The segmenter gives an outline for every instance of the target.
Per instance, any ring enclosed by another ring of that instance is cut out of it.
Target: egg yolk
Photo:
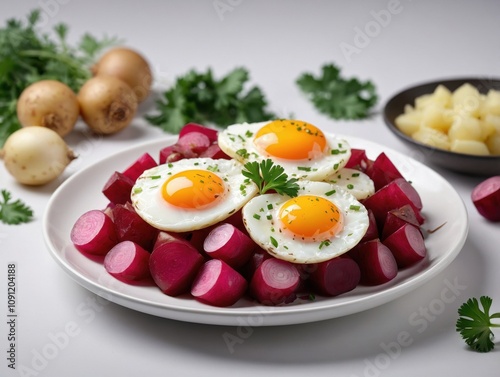
[[[265,152],[271,156],[284,159],[293,160],[315,159],[322,155],[326,145],[326,140],[323,132],[313,125],[302,121],[292,120],[275,120],[265,125],[259,129],[254,138],[254,142],[258,149]]]
[[[343,218],[341,213],[337,206],[325,198],[312,195],[304,195],[290,199],[283,204],[280,209],[278,215],[284,229],[301,238],[307,240],[323,241],[337,234],[343,228]]]
[[[218,201],[225,192],[225,185],[222,179],[211,171],[198,169],[193,169],[180,172],[172,176],[166,180],[162,187],[161,193],[165,201],[175,206],[188,209],[200,209],[211,205]]]

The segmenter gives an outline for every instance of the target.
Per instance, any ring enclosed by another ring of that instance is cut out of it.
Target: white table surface
[[[3,293],[0,312],[7,313],[7,265],[14,262],[17,267],[17,332],[16,371],[8,368],[7,314],[0,321],[1,376],[52,376],[242,376],[439,376],[498,376],[500,372],[500,348],[486,355],[469,351],[455,329],[458,307],[471,296],[490,295],[493,299],[493,310],[500,311],[500,227],[480,217],[470,201],[470,192],[481,178],[464,176],[434,168],[451,182],[463,199],[469,213],[470,231],[463,250],[449,267],[423,286],[388,304],[354,315],[315,323],[277,327],[258,327],[247,329],[186,323],[147,315],[102,300],[77,284],[56,264],[45,247],[42,232],[42,216],[51,194],[64,179],[91,164],[128,147],[163,135],[162,131],[147,124],[139,115],[131,126],[115,136],[91,139],[76,131],[67,141],[80,155],[60,180],[40,188],[21,187],[0,165],[0,187],[7,189],[34,208],[35,220],[19,227],[0,224],[0,288]],[[263,88],[273,110],[284,115],[291,113],[329,131],[366,138],[418,158],[384,127],[380,112],[371,119],[357,122],[333,121],[319,114],[301,95],[294,81],[304,71],[318,72],[323,63],[334,62],[342,67],[344,75],[374,80],[380,97],[377,112],[392,94],[406,86],[423,81],[460,76],[500,76],[500,1],[374,1],[370,2],[209,0],[205,1],[120,1],[40,0],[36,1],[4,1],[0,3],[0,23],[11,17],[22,18],[32,7],[41,6],[45,10],[44,31],[60,21],[70,24],[70,40],[74,41],[87,31],[95,35],[116,35],[144,53],[150,61],[159,85],[166,85],[190,68],[205,69],[212,66],[216,75],[222,75],[238,65],[250,69],[252,82]],[[431,310],[449,282],[457,282],[461,287],[456,298],[436,314]],[[64,331],[75,331],[67,343],[61,343],[51,358],[40,359],[41,353],[57,343],[54,337]],[[244,340],[231,352],[222,337],[228,331]],[[412,341],[398,348],[393,346],[401,334],[408,334]],[[360,46],[358,31],[367,28],[373,35]],[[357,43],[360,50],[347,56],[340,47]],[[145,103],[140,112],[148,111],[151,103]],[[380,19],[392,9],[390,18]]]

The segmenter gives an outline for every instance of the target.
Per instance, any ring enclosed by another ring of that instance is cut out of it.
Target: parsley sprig
[[[246,90],[245,86],[250,78],[248,70],[239,66],[220,79],[215,78],[210,68],[205,72],[199,72],[193,69],[186,74],[177,78],[173,86],[164,92],[161,97],[156,103],[155,113],[145,115],[146,120],[153,125],[158,126],[167,132],[178,133],[183,126],[189,122],[204,124],[211,124],[221,127],[226,127],[231,124],[247,122],[251,123],[273,119],[277,116],[267,110],[267,101],[260,87],[254,86]]]
[[[356,78],[351,78],[347,79],[341,76],[341,69],[334,64],[322,65],[322,71],[320,75],[316,77],[310,73],[303,73],[296,81],[297,85],[319,111],[334,119],[362,119],[368,117],[370,109],[377,103],[378,99],[375,86],[371,81],[362,82]]]
[[[477,298],[471,298],[458,309],[459,317],[456,323],[456,331],[460,333],[465,342],[474,350],[480,352],[489,352],[494,348],[492,327],[500,327],[500,323],[492,323],[491,320],[500,318],[500,313],[489,314],[491,308],[492,300],[489,296],[481,296],[478,302]],[[480,302],[483,308],[481,309],[479,302]]]
[[[274,190],[281,195],[287,195],[291,197],[295,197],[298,195],[299,185],[295,182],[299,181],[294,178],[289,179],[282,166],[273,164],[275,163],[271,159],[267,159],[260,162],[261,163],[255,161],[246,163],[242,172],[243,175],[253,181],[259,189],[259,193],[263,194],[270,190]]]
[[[67,42],[68,27],[65,23],[60,23],[54,26],[52,34],[42,33],[38,28],[41,18],[40,9],[35,9],[28,14],[26,20],[9,19],[4,27],[0,27],[0,148],[9,135],[21,127],[16,114],[17,98],[28,85],[43,79],[54,79],[65,83],[75,91],[91,76],[91,66],[99,53],[105,48],[118,42],[116,38],[106,38],[98,39],[88,34],[83,35],[76,47]]]
[[[12,225],[16,225],[21,223],[25,223],[31,221],[33,217],[33,212],[31,208],[18,199],[12,202],[11,201],[11,193],[4,189],[2,189],[1,192],[2,199],[0,202],[0,221],[6,224]]]

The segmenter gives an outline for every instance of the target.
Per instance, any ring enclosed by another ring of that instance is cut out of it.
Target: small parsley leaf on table
[[[375,85],[370,81],[363,82],[355,78],[346,79],[341,76],[340,68],[333,64],[323,65],[321,74],[317,77],[310,73],[304,73],[295,81],[300,89],[320,112],[334,119],[346,119],[351,120],[368,118],[370,109],[377,103],[378,99]]]
[[[459,317],[456,323],[456,331],[460,333],[466,344],[476,351],[481,352],[489,352],[494,348],[492,327],[500,327],[500,323],[496,324],[491,322],[492,319],[500,318],[500,313],[489,314],[491,308],[492,300],[489,296],[481,296],[479,301],[475,298],[471,298],[458,309]]]
[[[281,195],[286,195],[292,197],[296,197],[298,194],[299,186],[297,183],[298,180],[294,178],[288,180],[288,175],[284,172],[284,168],[279,165],[275,165],[271,159],[267,159],[260,162],[261,163],[255,161],[246,163],[242,172],[243,175],[253,181],[259,189],[259,193],[263,194],[270,190],[274,190]]]
[[[6,190],[2,188],[1,193],[2,197],[0,201],[0,221],[6,224],[12,225],[16,225],[22,223],[26,223],[32,220],[33,216],[33,212],[31,208],[18,199],[12,202],[11,199],[11,194]]]

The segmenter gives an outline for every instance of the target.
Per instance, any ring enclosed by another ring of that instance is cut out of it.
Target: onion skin
[[[117,78],[109,76],[98,76],[90,79],[82,86],[78,94],[78,99],[82,118],[92,131],[98,134],[113,134],[123,129],[129,125],[136,113],[138,105],[137,99],[132,89],[123,81]]]
[[[56,132],[50,129],[43,127],[27,127],[20,129],[9,136],[5,143],[1,152],[1,156],[4,160],[5,166],[11,175],[20,183],[33,186],[46,184],[58,177],[75,157],[73,152]]]
[[[92,68],[94,76],[112,76],[120,79],[128,84],[132,89],[136,95],[139,103],[143,102],[149,95],[152,83],[152,73],[149,65],[145,58],[136,51],[129,48],[121,47],[117,47],[106,52]]]
[[[18,99],[17,106],[17,115],[20,123],[23,127],[32,126],[39,126],[46,127],[55,131],[62,137],[66,136],[74,127],[79,117],[79,106],[76,95],[66,84],[55,80],[42,80],[34,83],[25,88]]]

